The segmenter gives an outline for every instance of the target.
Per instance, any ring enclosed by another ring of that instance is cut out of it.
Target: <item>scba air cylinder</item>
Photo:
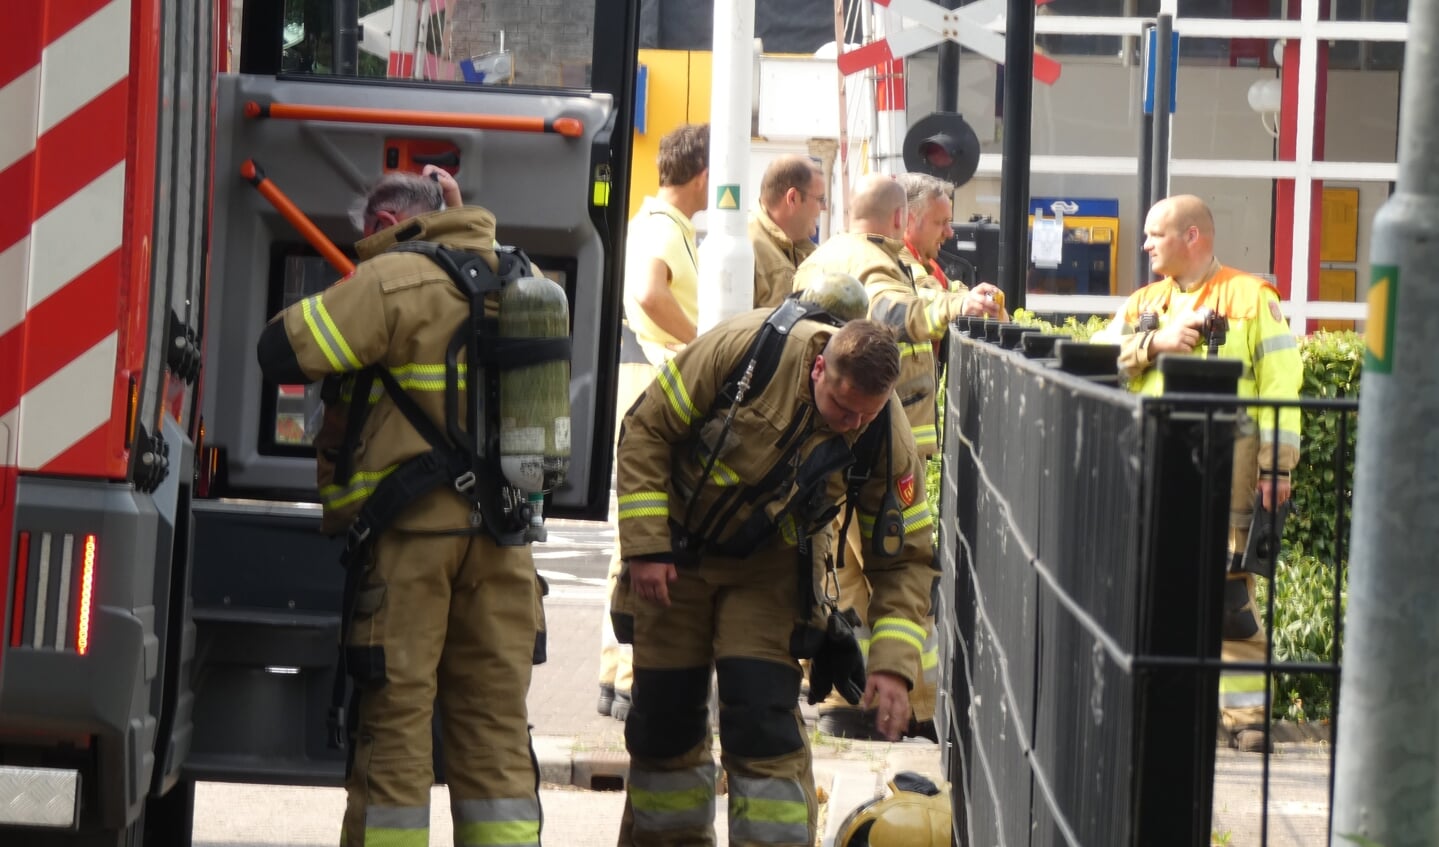
[[[510,484],[531,494],[549,491],[562,484],[566,476],[571,448],[569,395],[570,363],[567,357],[505,367],[500,373],[500,468]],[[500,338],[567,338],[570,333],[568,303],[564,290],[556,283],[544,277],[525,277],[505,286],[500,294],[498,323]]]

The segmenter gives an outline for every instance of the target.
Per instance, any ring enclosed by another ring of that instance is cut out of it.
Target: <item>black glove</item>
[[[858,620],[847,617],[855,615],[852,610],[845,613],[831,612],[828,617],[824,642],[811,662],[808,702],[812,705],[824,700],[832,690],[836,690],[850,705],[858,705],[865,689],[866,679],[863,655],[853,629]]]

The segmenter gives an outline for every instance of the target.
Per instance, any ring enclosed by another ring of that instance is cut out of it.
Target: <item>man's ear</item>
[[[825,363],[823,358],[823,354],[817,354],[812,368],[811,377],[812,381],[817,382],[822,378],[825,368]]]

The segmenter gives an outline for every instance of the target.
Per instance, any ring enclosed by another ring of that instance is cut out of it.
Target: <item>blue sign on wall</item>
[[[1109,198],[1079,198],[1033,197],[1029,205],[1031,212],[1042,210],[1044,217],[1054,216],[1056,203],[1066,216],[1119,217],[1119,200]]]

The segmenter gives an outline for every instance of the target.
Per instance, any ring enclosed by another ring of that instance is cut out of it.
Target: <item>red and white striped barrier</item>
[[[1005,59],[1005,37],[988,27],[1004,13],[1003,0],[979,0],[956,9],[947,9],[929,0],[871,0],[915,24],[889,33],[884,38],[837,56],[837,64],[842,73],[848,75],[898,59],[948,40],[953,41],[1001,65]],[[1052,58],[1035,53],[1033,75],[1038,81],[1051,85],[1060,77],[1061,65]]]

